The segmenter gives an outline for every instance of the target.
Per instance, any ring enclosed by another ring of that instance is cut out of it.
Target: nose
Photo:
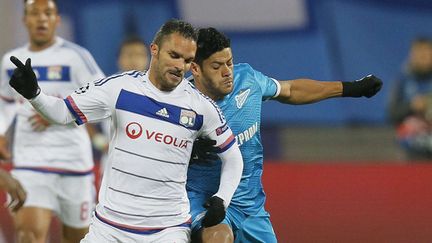
[[[46,13],[42,12],[37,15],[37,20],[40,21],[46,21],[48,19],[48,15]]]
[[[232,74],[232,69],[226,65],[225,64],[222,71],[222,75],[225,77],[230,77]]]

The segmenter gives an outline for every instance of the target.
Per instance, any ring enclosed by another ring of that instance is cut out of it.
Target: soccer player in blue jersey
[[[220,174],[220,162],[203,165],[199,163],[193,164],[189,167],[187,189],[191,204],[191,212],[193,219],[193,240],[199,242],[263,242],[268,243],[277,242],[270,220],[268,212],[264,209],[265,196],[261,180],[263,169],[263,150],[260,137],[261,110],[263,101],[273,99],[283,103],[292,104],[307,104],[334,97],[373,97],[381,88],[382,84],[381,80],[371,75],[353,82],[326,82],[307,79],[302,79],[279,81],[269,77],[254,69],[248,64],[244,63],[234,65],[229,39],[214,28],[206,28],[199,31],[196,56],[191,68],[196,87],[202,92],[217,102],[226,117],[228,125],[235,134],[244,159],[244,167],[241,181],[226,212],[224,221],[216,226],[208,227],[202,226],[201,221],[206,212],[205,200],[213,195],[217,191]]]

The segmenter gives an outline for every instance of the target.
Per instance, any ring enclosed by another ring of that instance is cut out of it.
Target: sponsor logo
[[[248,90],[241,90],[238,95],[235,96],[236,104],[238,109],[242,108],[242,107],[246,100],[250,92],[250,89],[246,89]]]
[[[255,123],[247,129],[242,132],[236,136],[236,139],[239,146],[240,146],[244,143],[250,140],[255,135],[258,130],[258,122]]]
[[[188,110],[184,110],[182,109],[180,113],[179,123],[184,126],[187,127],[193,127],[195,123],[196,115],[197,114],[193,111]]]
[[[164,108],[160,109],[160,110],[156,112],[156,115],[163,116],[161,117],[169,118],[169,116],[168,112],[166,108]]]
[[[181,148],[187,149],[187,147],[190,142],[189,140],[179,138],[172,136],[172,135],[150,130],[145,129],[145,132],[143,137],[148,140],[154,141],[158,143],[164,143],[164,144],[176,147]],[[126,133],[128,137],[132,139],[136,139],[142,137],[143,133],[143,129],[141,125],[139,123],[135,122],[130,122],[126,127]]]
[[[140,137],[142,134],[142,128],[140,124],[136,122],[130,122],[126,127],[126,133],[128,137],[132,139],[136,139]]]

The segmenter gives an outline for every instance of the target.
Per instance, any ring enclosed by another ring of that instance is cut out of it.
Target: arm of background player
[[[222,153],[218,154],[222,162],[220,183],[219,190],[215,195],[223,199],[225,208],[227,208],[230,202],[233,195],[239,184],[243,170],[243,159],[240,151],[236,142],[231,147]]]

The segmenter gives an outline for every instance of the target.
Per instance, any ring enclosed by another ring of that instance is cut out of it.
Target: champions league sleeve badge
[[[182,109],[180,113],[179,123],[184,126],[187,127],[193,127],[195,123],[196,118],[196,114],[195,112],[190,110],[186,110]]]

